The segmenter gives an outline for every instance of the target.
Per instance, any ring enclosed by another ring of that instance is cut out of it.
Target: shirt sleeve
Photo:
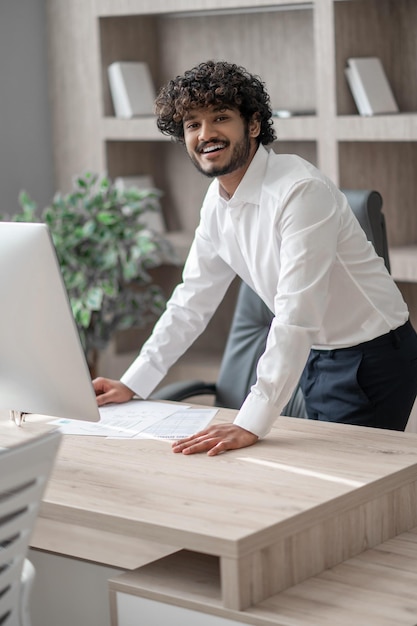
[[[142,398],[147,398],[163,378],[171,366],[190,346],[203,331],[223,298],[236,273],[219,257],[210,240],[205,234],[201,223],[196,232],[183,272],[183,282],[177,286],[167,304],[166,309],[156,324],[151,336],[143,346],[139,355],[123,375],[121,381]]]
[[[267,434],[289,400],[297,384],[318,331],[321,327],[329,296],[329,280],[336,257],[340,215],[337,206],[338,202],[330,188],[322,180],[309,180],[296,183],[287,195],[276,228],[276,233],[281,241],[279,262],[280,270],[274,298],[274,316],[267,339],[266,348],[258,363],[256,381],[235,420],[236,424],[261,437]]]

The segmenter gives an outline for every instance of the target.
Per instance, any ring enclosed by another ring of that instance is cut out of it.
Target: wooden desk
[[[137,626],[138,614],[147,626],[160,626],[164,624],[187,626],[304,626],[417,626],[417,528],[404,533],[275,595],[244,611],[234,611],[223,607],[220,598],[219,580],[213,557],[182,551],[141,568],[112,578],[110,582],[112,626]]]
[[[110,440],[99,438],[65,436],[46,492],[32,546],[64,555],[77,556],[108,565],[132,570],[143,565],[143,542],[160,551],[160,556],[182,549],[215,557],[218,561],[221,584],[221,602],[225,608],[240,611],[389,539],[417,525],[417,435],[280,417],[270,436],[254,446],[215,457],[173,454],[167,442],[147,440]],[[14,435],[14,439],[33,435],[37,428],[29,422]],[[217,420],[233,420],[234,411],[221,410]]]

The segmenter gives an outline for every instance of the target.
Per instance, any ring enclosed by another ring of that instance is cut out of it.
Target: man
[[[99,378],[94,381],[98,404],[127,401],[135,395],[147,398],[172,365],[204,329],[236,274],[256,291],[274,313],[265,351],[258,362],[257,380],[232,424],[213,425],[196,435],[173,444],[174,452],[192,453],[205,451],[210,455],[251,445],[267,434],[301,378],[309,418],[400,430],[405,428],[417,391],[417,336],[409,322],[407,307],[384,265],[365,236],[342,193],[313,165],[294,155],[278,155],[264,148],[276,139],[272,126],[270,100],[262,81],[234,64],[208,61],[169,82],[160,92],[155,103],[159,129],[185,145],[189,157],[200,172],[214,179],[204,199],[200,222],[183,272],[183,283],[176,288],[152,335],[120,381]]]

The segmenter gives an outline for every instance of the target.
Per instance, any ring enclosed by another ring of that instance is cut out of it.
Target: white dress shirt
[[[226,200],[216,179],[211,183],[203,203],[200,222],[184,268],[182,284],[175,289],[165,311],[155,326],[153,333],[121,380],[142,398],[148,397],[173,364],[205,328],[236,274],[257,292],[274,314],[265,351],[258,363],[257,380],[236,417],[235,423],[261,437],[266,435],[288,401],[299,379],[311,348],[330,349],[347,347],[372,339],[401,325],[408,319],[408,310],[398,289],[349,207],[345,196],[314,166],[295,155],[279,155],[260,146],[234,195]]]

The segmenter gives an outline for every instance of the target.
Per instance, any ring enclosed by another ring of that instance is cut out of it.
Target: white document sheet
[[[151,438],[177,440],[188,437],[207,427],[210,422],[216,414],[219,409],[203,409],[188,408],[184,410],[180,410],[150,426],[137,435],[136,438]]]
[[[89,422],[81,420],[57,419],[49,423],[57,425],[64,434],[79,435],[89,435],[111,437],[124,437],[128,438],[133,437],[147,428],[178,411],[178,405],[160,402],[140,400],[133,400],[128,402],[119,404],[113,404],[102,407],[99,410],[101,418],[99,422]],[[185,407],[181,406],[181,411]]]
[[[103,425],[101,421],[96,423],[80,420],[73,420],[64,418],[60,418],[49,422],[50,424],[57,425],[62,433],[66,435],[81,435],[90,436],[113,437],[133,437],[137,434],[136,430],[123,428],[116,425]]]

